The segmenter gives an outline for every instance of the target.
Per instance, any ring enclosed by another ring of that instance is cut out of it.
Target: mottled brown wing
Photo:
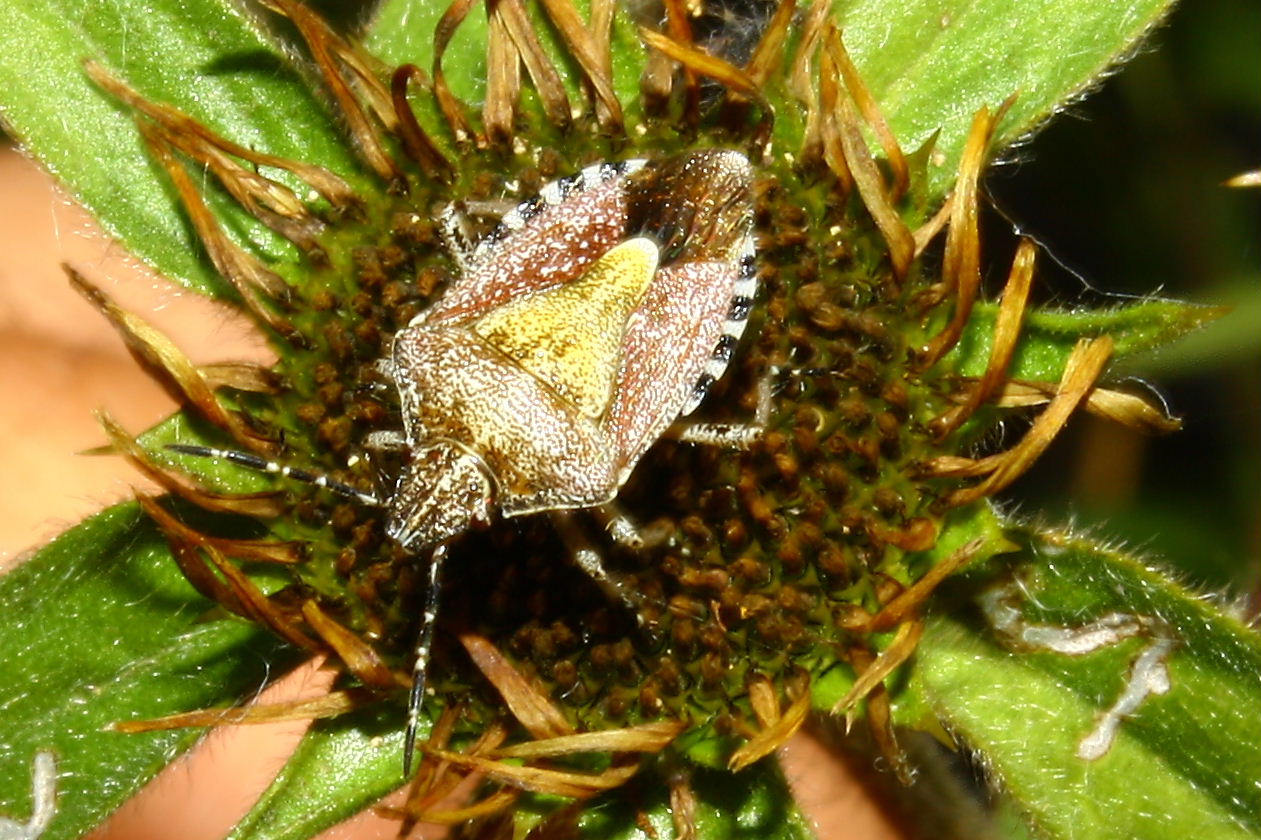
[[[603,425],[613,444],[620,472],[619,485],[624,482],[640,457],[692,401],[693,392],[705,373],[725,328],[739,269],[735,262],[695,262],[662,268],[628,329],[614,401]]]
[[[623,175],[644,165],[641,160],[591,165],[575,175],[547,184],[539,195],[508,212],[499,226],[476,248],[466,272],[455,280],[443,296],[425,312],[425,323],[463,323],[522,296],[562,284],[582,275],[591,263],[626,238],[627,205]]]

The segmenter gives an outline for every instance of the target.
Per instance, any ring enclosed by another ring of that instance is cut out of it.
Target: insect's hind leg
[[[589,510],[605,531],[617,545],[635,551],[641,551],[659,546],[671,537],[669,529],[662,524],[644,526],[636,522],[614,500]]]
[[[644,593],[634,578],[611,571],[605,567],[602,554],[591,542],[581,528],[575,511],[552,511],[551,517],[561,539],[569,551],[572,562],[589,576],[601,589],[609,600],[620,603],[635,616],[639,630],[651,636],[657,632],[657,621],[648,616],[669,613],[680,614],[677,607],[664,598]],[[604,525],[606,531],[617,544],[633,551],[643,551],[665,543],[670,537],[670,529],[663,527],[638,528],[613,501],[590,510]],[[694,614],[688,609],[689,617],[703,619],[703,615]]]
[[[602,555],[584,533],[572,511],[561,510],[552,512],[550,516],[562,541],[568,549],[572,562],[595,582],[610,600],[623,604],[641,621],[645,597],[623,577],[605,568]],[[607,525],[609,532],[617,542],[633,549],[643,548],[646,544],[644,539],[627,519],[619,515]]]

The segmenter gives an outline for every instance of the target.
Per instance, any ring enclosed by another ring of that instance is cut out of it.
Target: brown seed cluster
[[[665,440],[645,459],[620,498],[630,515],[666,538],[637,553],[606,543],[607,561],[644,599],[641,617],[612,600],[568,562],[567,552],[544,518],[498,524],[455,545],[448,569],[434,683],[463,692],[472,681],[452,640],[470,631],[496,641],[585,726],[604,727],[668,716],[739,732],[754,726],[749,710],[738,711],[751,677],[788,678],[804,665],[815,671],[846,656],[847,628],[891,598],[907,575],[902,556],[931,546],[936,536],[935,492],[907,475],[927,442],[923,428],[936,399],[916,378],[911,349],[917,322],[907,317],[907,290],[852,256],[879,233],[854,226],[844,249],[794,197],[807,194],[822,205],[846,200],[834,183],[807,189],[789,169],[760,183],[757,211],[764,300],[731,371],[705,402],[700,420],[752,423],[762,389],[769,389],[771,412],[761,437],[744,453]],[[341,296],[324,290],[311,295],[319,327],[293,369],[310,371],[279,405],[296,405],[290,441],[309,440],[335,464],[370,432],[398,427],[398,407],[392,390],[373,386],[372,362],[388,353],[387,341],[451,276],[431,222],[407,209],[397,209],[384,244],[355,249],[355,286]],[[327,545],[298,574],[305,584],[332,595],[331,612],[405,667],[419,596],[415,563],[383,538],[379,512],[331,499],[313,489],[294,488],[295,510],[309,537],[329,522]],[[391,463],[375,463],[343,479],[389,483]],[[549,176],[533,166],[503,180],[542,184]],[[473,178],[481,196],[495,195],[499,179],[487,172]],[[558,151],[538,156],[566,172]],[[318,557],[335,556],[331,572]]]

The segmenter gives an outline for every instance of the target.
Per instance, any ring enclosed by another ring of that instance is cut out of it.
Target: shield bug
[[[545,187],[539,196],[516,207],[473,251],[461,276],[438,301],[397,334],[386,373],[398,389],[405,428],[400,442],[412,455],[390,501],[389,534],[409,549],[435,545],[489,516],[492,506],[507,517],[548,510],[590,507],[612,500],[643,453],[676,418],[693,410],[727,363],[745,323],[754,289],[749,163],[736,151],[705,151],[652,163],[641,161],[597,165]]]
[[[408,550],[431,550],[430,585],[416,651],[404,763],[409,767],[437,609],[440,567],[449,541],[497,513],[504,517],[594,507],[612,501],[645,451],[681,416],[693,411],[730,361],[752,305],[755,286],[750,163],[741,153],[708,149],[658,160],[601,163],[550,184],[503,216],[498,227],[467,251],[448,235],[461,273],[440,298],[394,336],[391,356],[379,368],[399,392],[403,431],[373,437],[370,444],[402,449],[405,465],[385,505],[388,534]],[[259,460],[254,466],[308,481],[311,475]],[[350,490],[323,479],[316,482],[339,492]]]

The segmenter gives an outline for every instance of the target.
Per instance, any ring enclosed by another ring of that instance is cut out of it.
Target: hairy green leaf
[[[426,2],[422,0],[389,0],[381,4],[371,24],[365,40],[366,46],[385,61],[392,64],[413,63],[429,73],[433,68],[434,49],[433,38],[438,23],[449,4]],[[467,102],[481,104],[487,75],[486,66],[487,15],[483,9],[475,7],[455,32],[443,56],[443,67],[454,94]]]
[[[1169,300],[1153,299],[1111,309],[1066,311],[1035,310],[1027,314],[1016,353],[1008,371],[1012,379],[1032,381],[1058,381],[1075,344],[1082,338],[1109,335],[1115,342],[1114,360],[1126,360],[1160,348],[1221,317],[1227,311],[1223,308]],[[992,303],[980,303],[975,308],[962,337],[942,362],[961,376],[978,377],[984,373],[992,350],[993,334],[998,307]]]
[[[1097,82],[1110,68],[1136,48],[1145,34],[1160,21],[1172,4],[1166,0],[1130,0],[1102,3],[1091,0],[1035,0],[1013,3],[1002,0],[859,0],[836,3],[836,16],[857,67],[886,114],[896,136],[904,149],[915,149],[940,130],[930,178],[938,195],[950,187],[973,115],[984,104],[992,109],[1014,94],[1019,95],[999,130],[997,148],[1011,146]]]
[[[166,275],[208,292],[223,293],[226,287],[203,260],[165,180],[149,160],[126,111],[88,81],[80,66],[87,57],[103,62],[151,99],[176,105],[237,142],[294,159],[321,163],[350,178],[359,170],[335,122],[281,53],[236,6],[219,0],[165,1],[155,4],[17,4],[0,27],[0,118],[126,246]],[[1112,4],[1076,2],[1071,9],[1043,4],[953,3],[946,8],[920,1],[868,8],[865,2],[839,6],[837,12],[851,52],[905,147],[915,148],[941,127],[932,179],[939,193],[949,185],[972,112],[983,103],[995,105],[1017,90],[1022,94],[1003,129],[1007,142],[1026,132],[1098,77],[1158,19],[1167,3],[1149,0]],[[383,4],[368,40],[387,60],[432,65],[431,37],[443,4],[399,2]],[[476,104],[484,78],[485,16],[478,10],[461,25],[444,61],[454,92]],[[226,201],[215,204],[244,241],[274,261],[291,262],[294,254],[287,244]],[[627,98],[633,91],[642,54],[628,23],[620,17],[614,33],[618,92]],[[780,102],[781,110],[791,114],[795,103]]]
[[[202,621],[212,604],[194,591],[178,570],[165,539],[132,502],[114,507],[69,531],[0,580],[0,720],[0,814],[29,814],[31,760],[37,751],[52,750],[58,765],[57,814],[44,840],[76,837],[98,823],[197,738],[200,731],[181,730],[136,734],[112,732],[111,725],[231,703],[256,690],[275,669],[296,658],[275,637],[255,625],[236,620]]]
[[[433,36],[448,4],[427,2],[423,0],[390,0],[379,7],[369,29],[365,45],[390,65],[412,63],[431,73],[435,55]],[[486,68],[487,12],[475,6],[455,32],[443,56],[442,68],[453,93],[474,109],[479,108],[485,96]],[[632,113],[638,110],[639,83],[644,64],[645,49],[623,5],[618,3],[612,26],[610,45],[613,88],[624,109]],[[540,41],[549,58],[559,69],[572,105],[584,102],[579,81],[582,77],[555,27],[546,27]],[[430,100],[413,97],[412,103],[425,127],[437,126],[435,110]],[[589,1],[575,0],[575,5],[585,20],[589,20]],[[542,111],[528,105],[533,116],[540,116]]]
[[[231,834],[232,840],[303,840],[359,812],[402,784],[400,765],[403,745],[400,710],[375,708],[314,724],[278,778]],[[691,782],[698,799],[697,835],[708,838],[755,837],[771,840],[805,840],[814,836],[794,804],[774,761],[765,760],[738,774],[713,769],[691,768]],[[591,803],[578,818],[582,837],[603,838],[646,838],[640,817],[646,818],[661,836],[669,836],[674,830],[667,783],[656,771],[647,768],[633,784],[640,793],[630,798],[617,791]],[[515,814],[523,830],[543,820],[561,804],[555,797],[526,797]]]
[[[401,709],[378,706],[332,719],[315,722],[274,782],[229,836],[236,840],[303,840],[359,812],[402,784],[403,724]]]
[[[1028,533],[1021,554],[1004,556],[998,577],[958,588],[983,601],[1007,590],[1007,604],[1020,616],[1006,634],[996,634],[996,611],[968,611],[966,604],[934,613],[918,651],[912,687],[963,745],[978,752],[991,776],[1045,838],[1106,838],[1255,837],[1261,829],[1261,766],[1255,759],[1261,738],[1261,636],[1210,602],[1189,592],[1129,554],[1068,534]],[[1073,656],[1047,649],[1051,638],[1076,644],[1081,651]],[[1145,628],[1131,636],[1107,629],[1129,620]],[[1024,650],[1014,650],[1011,629]]]
[[[147,154],[129,110],[94,85],[84,72],[83,61],[93,58],[152,100],[176,106],[238,144],[297,160],[317,162],[353,180],[359,168],[337,125],[305,79],[236,4],[222,0],[150,0],[142,2],[36,2],[21,0],[6,5],[0,36],[0,122],[32,153],[130,250],[170,278],[207,293],[224,294],[229,288],[208,264],[163,173]],[[272,260],[293,260],[293,248],[230,202],[216,201],[215,210],[242,242]]]

